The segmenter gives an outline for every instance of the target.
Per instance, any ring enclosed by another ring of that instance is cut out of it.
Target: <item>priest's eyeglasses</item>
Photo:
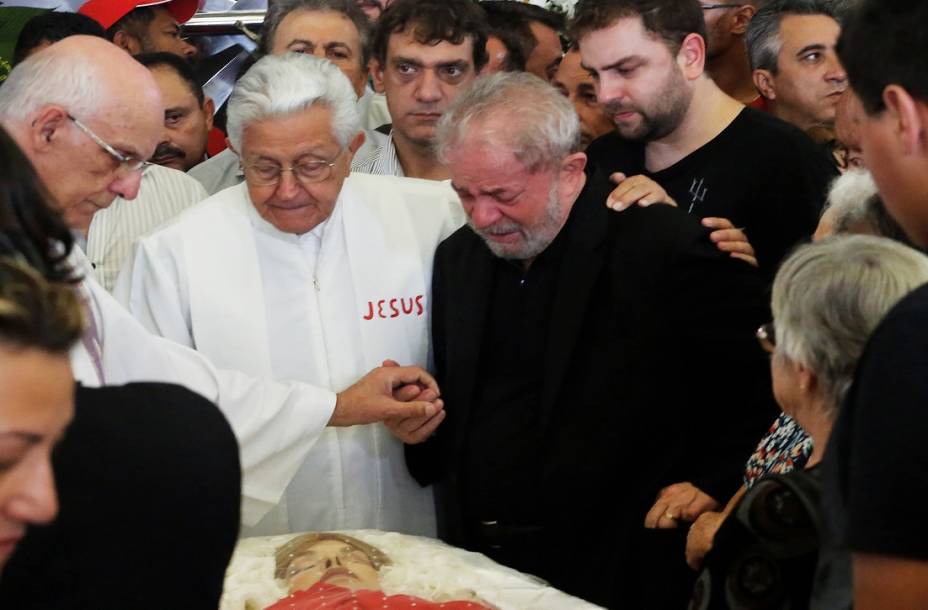
[[[119,163],[119,169],[130,173],[139,172],[151,164],[151,163],[128,154],[121,152],[106,142],[88,127],[72,115],[68,114],[68,119],[86,135]]]
[[[725,9],[741,6],[740,4],[728,3],[702,3],[700,7],[704,10]]]
[[[304,184],[310,184],[325,181],[331,174],[335,161],[312,160],[299,162],[289,167],[283,167],[275,163],[261,161],[243,166],[247,181],[256,186],[272,186],[279,183],[284,172],[292,172],[294,177]]]

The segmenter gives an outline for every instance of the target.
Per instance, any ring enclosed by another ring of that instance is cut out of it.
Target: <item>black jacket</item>
[[[679,209],[662,204],[615,213],[603,206],[610,186],[601,175],[594,175],[575,204],[565,230],[569,232],[553,304],[539,409],[544,435],[537,454],[537,497],[510,499],[527,508],[517,521],[540,525],[541,552],[550,557],[534,570],[557,586],[598,603],[614,604],[643,561],[642,543],[653,552],[661,543],[644,542],[643,520],[660,487],[689,480],[724,503],[739,486],[745,460],[775,416],[767,360],[754,339],[755,328],[769,319],[764,283],[753,268],[718,251],[700,224]],[[437,483],[440,535],[454,544],[474,547],[462,509],[464,451],[494,451],[469,434],[468,418],[476,384],[494,266],[493,255],[475,233],[465,226],[439,245],[434,266],[432,338],[436,371],[448,417],[428,443],[406,447],[409,469],[421,484]],[[673,562],[683,568],[683,547],[679,536],[672,536]]]

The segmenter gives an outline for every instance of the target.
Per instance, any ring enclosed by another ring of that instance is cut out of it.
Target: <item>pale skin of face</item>
[[[308,589],[321,582],[353,590],[380,590],[378,571],[364,552],[345,542],[337,540],[322,540],[313,545],[301,554],[293,558],[288,569],[288,584],[291,592]]]
[[[743,103],[749,104],[759,96],[754,86],[744,38],[749,24],[757,9],[754,5],[733,3],[730,7],[703,9],[703,13],[706,24],[707,36],[707,68],[716,83],[722,90]],[[700,3],[704,6],[710,6],[719,2],[709,1]]]
[[[584,149],[596,138],[612,131],[614,127],[611,121],[597,100],[594,80],[581,65],[581,57],[579,51],[573,50],[565,54],[557,69],[552,84],[571,101],[580,119],[581,127],[581,145]]]
[[[928,103],[913,97],[908,91],[897,85],[889,85],[885,89],[882,96],[886,109],[876,114],[861,113],[860,137],[864,163],[871,173],[888,210],[904,229],[908,237],[921,247],[928,245],[928,218],[925,194],[928,190],[928,137]]]
[[[861,148],[860,126],[864,117],[863,110],[858,99],[849,89],[841,97],[836,108],[835,129],[835,136],[839,144],[844,147],[845,155],[845,169],[866,169]]]
[[[486,45],[486,50],[488,57],[488,61],[481,70],[481,75],[486,75],[501,72],[508,59],[508,51],[502,40],[495,36],[489,36]]]
[[[242,140],[242,161],[246,168],[246,180],[251,201],[259,215],[283,233],[306,234],[330,216],[344,181],[348,176],[352,157],[363,142],[363,133],[359,135],[344,149],[331,131],[331,112],[326,106],[314,105],[308,109],[291,115],[253,122],[244,129]],[[335,163],[328,178],[320,182],[305,184],[299,181],[291,171],[283,172],[277,185],[259,186],[252,183],[247,166],[255,163],[274,164],[287,168],[299,162],[322,161]]]
[[[298,10],[290,13],[279,24],[270,51],[274,56],[289,52],[305,53],[334,62],[348,78],[359,97],[363,94],[367,76],[366,66],[362,65],[362,52],[359,32],[351,20],[342,13],[331,11],[314,11]]]
[[[207,97],[201,106],[185,80],[170,67],[157,67],[151,70],[161,93],[164,105],[164,130],[161,142],[167,142],[171,148],[184,152],[182,156],[170,153],[163,157],[152,157],[152,162],[185,172],[203,160],[206,152],[209,131],[213,125],[213,101]]]
[[[156,7],[154,18],[147,28],[145,35],[140,39],[124,31],[117,32],[112,42],[127,51],[130,55],[153,52],[165,52],[188,58],[194,58],[198,52],[196,47],[184,40],[181,36],[180,26],[167,9],[162,7]]]
[[[129,200],[137,196],[141,178],[141,172],[129,172],[68,118],[70,109],[57,105],[44,105],[28,114],[23,121],[9,123],[7,127],[36,169],[70,228],[86,233],[95,212],[110,205],[117,195]],[[111,93],[105,98],[109,101],[92,116],[75,116],[103,140],[122,153],[140,159],[150,159],[163,132],[163,105],[157,85],[150,71],[106,40],[86,36],[71,36],[41,52],[52,53],[66,61],[76,59],[99,67],[97,82],[99,87]]]
[[[526,71],[550,82],[554,75],[563,53],[559,36],[555,30],[536,21],[531,21],[529,26],[536,40],[536,45],[526,62]]]
[[[415,164],[428,173],[438,165],[431,150],[437,122],[456,96],[477,77],[473,61],[473,41],[469,37],[457,45],[444,41],[434,45],[418,43],[410,32],[403,31],[390,35],[385,64],[375,60],[373,73],[377,90],[385,92],[388,106],[393,122],[393,138],[406,176],[431,177],[416,171]]]
[[[847,87],[847,77],[838,59],[835,48],[840,31],[838,22],[826,15],[785,15],[781,21],[779,35],[782,45],[777,62],[777,74],[764,70],[754,70],[754,82],[763,95],[770,101],[775,115],[803,129],[808,129],[817,126],[834,126],[836,105]]]
[[[51,452],[73,417],[74,407],[74,380],[67,355],[52,355],[36,349],[18,349],[0,345],[0,571],[6,563],[30,524],[46,524],[54,519],[59,509],[51,461]]]
[[[561,229],[573,204],[585,184],[586,177],[583,170],[586,164],[586,154],[578,153],[567,156],[554,167],[531,172],[504,146],[487,146],[487,140],[478,139],[480,130],[475,127],[472,131],[475,135],[457,144],[447,154],[452,186],[459,196],[472,228],[496,251],[521,260],[527,268],[532,259],[524,259],[518,254],[526,247],[527,233],[536,234],[544,231],[546,240],[549,244]],[[558,226],[544,228],[552,185],[556,184],[556,194],[561,220]]]

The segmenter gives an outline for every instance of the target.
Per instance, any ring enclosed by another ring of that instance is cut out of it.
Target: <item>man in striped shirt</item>
[[[467,0],[399,0],[386,9],[378,22],[373,41],[373,74],[377,90],[385,92],[393,124],[379,129],[374,135],[376,146],[370,152],[359,151],[351,165],[354,172],[443,180],[449,177],[446,168],[435,157],[432,147],[436,122],[461,91],[471,84],[487,60],[486,45],[488,27],[484,11]]]

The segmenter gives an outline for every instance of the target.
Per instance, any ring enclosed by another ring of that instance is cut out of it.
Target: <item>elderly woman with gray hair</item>
[[[774,321],[758,329],[758,338],[763,348],[770,352],[774,394],[784,413],[792,417],[812,439],[812,452],[804,466],[806,471],[813,472],[822,459],[841,404],[851,384],[856,364],[870,335],[888,311],[912,290],[928,281],[928,256],[891,240],[870,236],[856,235],[831,237],[799,249],[783,263],[773,285],[772,308]],[[692,525],[686,558],[695,567],[709,548],[698,548],[707,529],[720,545],[704,558],[711,572],[732,570],[729,559],[734,556],[731,547],[736,536],[731,532],[742,526],[731,522],[756,519],[756,511],[750,504],[764,491],[759,484],[756,490],[734,498],[723,513],[705,513]],[[810,569],[796,572],[803,582],[781,587],[792,595],[808,595],[813,573]],[[809,550],[818,546],[811,528],[805,535]],[[719,586],[718,573],[710,579]],[[752,537],[759,528],[750,528]]]

